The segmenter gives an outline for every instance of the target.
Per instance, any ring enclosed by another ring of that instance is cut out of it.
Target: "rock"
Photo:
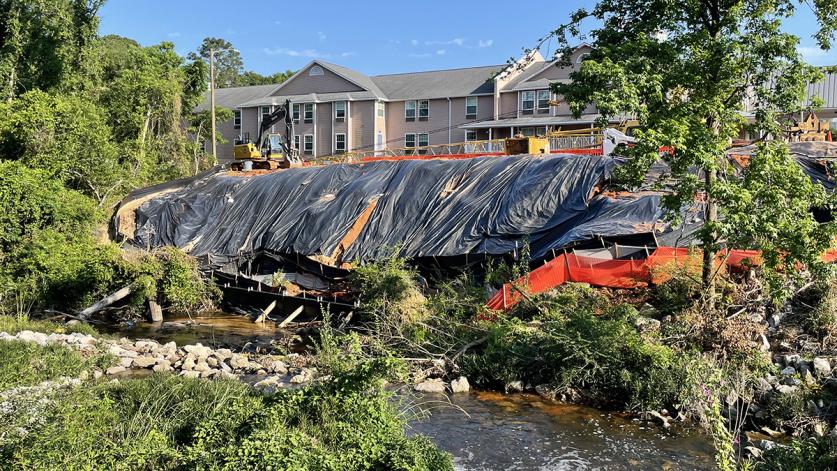
[[[189,371],[183,370],[185,371],[181,371],[180,376],[187,378],[198,378],[200,375],[200,373],[196,371]]]
[[[823,437],[827,434],[827,429],[825,425],[821,422],[816,422],[818,423],[815,423],[812,429],[814,435],[818,436],[819,437]]]
[[[185,371],[191,371],[195,369],[196,365],[196,363],[194,359],[190,357],[187,357],[183,362],[181,366],[181,369]]]
[[[94,380],[96,380],[100,379],[103,375],[102,371],[96,370],[93,372],[93,376]]]
[[[433,379],[427,379],[413,386],[415,391],[433,393],[445,393],[445,384],[441,379],[435,378]]]
[[[659,332],[661,325],[661,321],[648,317],[640,316],[635,319],[635,325],[638,331],[643,333]]]
[[[158,372],[165,372],[170,371],[172,370],[171,365],[171,364],[168,360],[162,359],[158,359],[156,363],[153,367],[153,371]]]
[[[211,356],[206,358],[206,361],[209,366],[214,368],[218,367],[219,362],[217,358]]]
[[[40,332],[36,332],[25,330],[18,333],[17,336],[18,340],[28,342],[32,342],[37,344],[41,346],[45,346],[48,342],[48,336],[45,334]]]
[[[209,371],[212,369],[205,360],[202,360],[198,361],[194,368],[194,371],[201,373]]]
[[[270,357],[262,357],[260,361],[262,368],[269,372],[276,374],[283,375],[287,374],[287,365],[280,360]]]
[[[127,368],[123,366],[114,366],[107,369],[106,372],[107,375],[115,375],[127,371]]]
[[[275,386],[280,383],[280,379],[275,376],[270,376],[254,384],[254,388],[255,387],[259,389],[264,389],[270,386]]]
[[[778,438],[784,436],[781,432],[774,430],[766,426],[765,426],[761,428],[761,431],[772,438]]]
[[[802,384],[802,382],[799,378],[795,377],[786,377],[781,380],[782,385],[794,386],[798,386]]]
[[[762,456],[763,452],[762,450],[757,447],[753,446],[748,446],[744,447],[745,452],[749,455],[749,457],[757,460],[758,459]]]
[[[452,393],[456,394],[457,393],[467,393],[470,389],[470,385],[468,380],[465,376],[461,376],[457,379],[451,381],[450,386]]]
[[[155,349],[160,345],[156,342],[145,340],[140,340],[135,343],[135,346],[138,352],[149,353]]]
[[[246,355],[238,354],[233,354],[229,361],[230,366],[235,370],[247,369],[250,363],[248,358]]]
[[[670,426],[669,419],[658,412],[653,410],[646,412],[646,420],[652,421],[656,423],[664,428],[669,428]]]
[[[783,376],[792,376],[796,374],[797,372],[795,368],[791,366],[789,366],[780,371]]]
[[[194,345],[188,345],[183,347],[184,351],[193,355],[198,358],[205,358],[211,355],[213,352],[211,348],[203,346],[203,345],[199,343]]]
[[[130,368],[132,366],[134,358],[130,357],[120,357],[118,360],[119,365],[126,368]]]
[[[148,368],[153,366],[157,363],[157,359],[153,357],[149,356],[141,356],[133,359],[132,366],[136,368]]]
[[[782,385],[780,385],[776,386],[776,389],[779,393],[784,394],[791,394],[795,393],[798,389],[798,387],[797,386],[780,384]]]
[[[545,399],[552,400],[556,400],[558,396],[557,392],[554,388],[547,384],[538,385],[534,388],[536,393],[541,397]]]
[[[773,387],[769,381],[767,379],[763,378],[758,378],[755,385],[756,389],[761,392],[767,392],[772,391]]]
[[[215,350],[214,355],[214,356],[220,360],[225,360],[230,358],[234,355],[233,354],[231,350],[226,348],[223,348]]]
[[[303,374],[298,374],[296,375],[295,375],[290,378],[290,382],[294,384],[300,384],[308,381],[308,378]]]
[[[813,365],[814,373],[819,377],[828,377],[831,373],[831,364],[826,358],[818,357],[813,359]]]
[[[200,377],[203,378],[210,378],[214,377],[217,373],[218,370],[210,369],[209,370],[201,371],[200,373]]]
[[[784,356],[784,364],[787,366],[795,366],[799,363],[801,359],[800,355],[796,354],[789,354]]]
[[[767,338],[764,334],[761,334],[760,337],[761,340],[760,349],[762,352],[766,352],[770,351],[771,346]]]
[[[524,385],[522,381],[513,381],[505,384],[505,389],[506,393],[519,393],[524,391]]]
[[[655,307],[648,303],[644,303],[642,307],[640,308],[639,313],[641,316],[650,317],[654,316],[658,311]]]

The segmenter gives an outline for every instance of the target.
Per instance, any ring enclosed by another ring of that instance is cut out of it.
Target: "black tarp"
[[[341,258],[345,261],[378,259],[392,254],[395,247],[405,257],[442,257],[466,254],[506,254],[528,243],[535,258],[575,241],[648,232],[660,220],[659,196],[617,199],[593,195],[606,181],[617,161],[604,156],[553,155],[496,157],[455,160],[403,160],[292,169],[248,177],[220,172],[181,182],[181,188],[150,199],[136,209],[136,229],[132,242],[142,247],[173,245],[218,262],[257,252],[292,253],[308,256],[330,256],[361,214],[376,200],[367,222]]]

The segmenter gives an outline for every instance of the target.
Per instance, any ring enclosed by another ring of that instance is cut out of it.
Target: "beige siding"
[[[500,119],[516,118],[517,117],[516,113],[518,109],[518,96],[517,92],[504,92],[500,94]]]
[[[309,76],[309,70],[313,65],[304,70],[293,79],[285,83],[273,96],[301,95],[311,93],[327,93],[342,92],[363,91],[362,88],[332,72],[324,68],[324,74],[317,76]]]
[[[254,108],[246,108],[242,110],[242,127],[241,132],[243,137],[248,132],[251,140],[255,140],[258,133],[258,108],[252,107]]]
[[[333,122],[333,134],[335,135],[338,133],[346,134],[348,141],[349,135],[349,131],[348,133],[349,125],[350,108],[352,105],[347,101],[346,108],[347,112],[346,117],[342,122]],[[349,145],[347,141],[347,150]],[[334,139],[334,136],[331,137]]]
[[[414,122],[407,122],[405,118],[405,101],[393,102],[388,103],[386,108],[387,124],[388,147],[392,148],[403,147],[405,133],[428,133],[429,145],[448,144],[448,135],[447,128],[451,125],[457,125],[457,121],[449,121],[448,99],[431,99],[429,117],[427,121],[419,121],[418,116]],[[451,133],[451,142],[457,142],[453,137],[455,129]]]
[[[374,137],[375,143],[379,142],[384,143],[381,145],[385,148],[388,147],[386,143],[388,139],[387,128],[387,121],[388,117],[387,113],[386,106],[382,101],[381,103],[384,107],[384,117],[379,117],[377,113],[377,104],[374,111],[375,115],[375,123],[376,128]]]
[[[451,105],[452,121],[454,128],[451,133],[451,142],[456,143],[465,141],[465,130],[457,128],[466,123],[477,121],[489,120],[493,118],[493,96],[479,96],[477,99],[477,114],[476,118],[466,118],[466,98],[464,97],[451,99]]]
[[[309,159],[313,157],[313,155],[304,155],[304,135],[309,134],[314,136],[314,152],[318,152],[318,148],[316,134],[316,129],[318,114],[318,105],[314,103],[314,121],[311,123],[304,123],[304,103],[300,103],[300,118],[299,122],[293,124],[293,128],[292,135],[300,135],[300,146],[299,151],[303,159]],[[291,137],[293,143],[293,136],[292,138]]]
[[[365,101],[351,102],[350,107],[351,131],[350,142],[351,150],[372,150],[374,146],[374,101]]]
[[[332,103],[318,103],[315,110],[316,116],[316,146],[315,150],[317,156],[326,156],[333,154],[332,144],[333,138],[332,115]]]
[[[218,124],[218,129],[221,135],[226,142],[224,143],[218,143],[216,146],[217,152],[217,156],[219,163],[225,163],[233,160],[233,148],[235,140],[238,138],[239,130],[234,127],[234,119],[229,120]]]

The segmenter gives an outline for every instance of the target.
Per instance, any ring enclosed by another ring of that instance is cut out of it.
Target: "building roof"
[[[216,106],[226,108],[233,109],[238,107],[243,103],[265,96],[272,90],[276,88],[277,84],[271,84],[267,85],[263,85],[240,87],[236,87],[216,89],[215,93],[216,97]],[[202,102],[195,108],[195,112],[205,111],[210,109],[210,96],[207,91]]]
[[[822,107],[826,109],[837,109],[837,73],[825,73],[825,77],[822,81],[808,85],[807,90],[807,94],[806,105],[810,105],[813,97],[820,97],[824,102]]]
[[[500,71],[505,66],[499,65],[486,66],[443,70],[382,75],[370,77],[383,93],[385,99],[391,100],[422,99],[456,97],[485,94],[493,94],[494,88],[493,75]]]
[[[239,104],[238,107],[242,108],[258,106],[277,105],[282,104],[289,100],[294,103],[314,103],[340,101],[349,101],[374,100],[379,97],[372,92],[366,91],[358,91],[356,92],[315,93],[296,95],[281,95],[273,96],[269,95],[261,97],[245,102]]]

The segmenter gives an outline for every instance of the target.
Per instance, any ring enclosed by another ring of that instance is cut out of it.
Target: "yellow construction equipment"
[[[516,136],[518,137],[507,138],[505,141],[505,151],[506,155],[533,154],[550,154],[550,146],[548,138],[532,137],[528,137]]]
[[[233,152],[235,161],[230,168],[235,171],[245,171],[255,169],[270,170],[298,166],[302,164],[298,154],[298,150],[293,148],[290,144],[292,125],[290,109],[291,105],[288,99],[285,104],[279,107],[264,119],[259,128],[259,132],[255,141],[250,141],[249,136],[245,135],[241,142],[236,142]],[[266,132],[275,124],[284,120],[285,128],[285,135]]]

